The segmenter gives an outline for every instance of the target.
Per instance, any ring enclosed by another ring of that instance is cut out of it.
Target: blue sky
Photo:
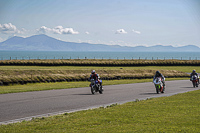
[[[200,46],[200,0],[0,0],[0,43],[13,36],[27,37],[38,34],[44,34],[64,41],[75,42],[86,42],[96,44],[121,45],[122,46],[142,46],[165,45],[179,46],[192,45]]]

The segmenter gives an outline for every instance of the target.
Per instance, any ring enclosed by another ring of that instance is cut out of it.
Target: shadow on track
[[[75,95],[94,95],[92,94],[72,94]]]
[[[142,93],[138,95],[153,95],[158,94],[156,92],[154,93]]]
[[[182,88],[194,88],[192,87],[179,87]]]

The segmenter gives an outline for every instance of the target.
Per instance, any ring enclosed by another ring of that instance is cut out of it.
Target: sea
[[[156,60],[168,59],[187,60],[200,60],[200,52],[99,52],[101,51],[95,52],[85,52],[59,51],[0,51],[0,60],[21,60],[40,59],[137,59]]]

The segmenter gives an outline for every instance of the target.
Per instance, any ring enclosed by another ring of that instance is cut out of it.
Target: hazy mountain
[[[17,51],[21,50],[19,51],[131,51],[135,52],[142,51],[147,52],[145,51],[150,51],[154,52],[155,51],[162,52],[162,51],[166,52],[185,51],[193,51],[200,52],[200,48],[196,46],[192,45],[185,46],[181,47],[165,46],[159,45],[148,47],[143,46],[131,47],[125,47],[117,45],[111,45],[97,44],[81,43],[67,42],[61,41],[43,34],[39,35],[35,35],[30,37],[25,38],[14,36],[16,37],[9,38],[9,39],[5,41],[0,43],[0,50],[8,50],[13,51],[13,50]]]

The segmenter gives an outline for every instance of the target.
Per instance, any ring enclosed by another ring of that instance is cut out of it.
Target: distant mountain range
[[[159,52],[163,51],[164,52],[192,52],[190,51],[200,52],[200,48],[196,46],[192,45],[190,45],[179,47],[167,46],[157,45],[149,47],[141,46],[131,47],[115,45],[96,44],[82,43],[66,42],[59,40],[56,39],[43,34],[39,35],[35,35],[30,37],[24,38],[15,36],[5,41],[0,43],[0,50],[9,51],[124,51],[143,52],[150,52],[148,51],[154,52],[158,51]]]

